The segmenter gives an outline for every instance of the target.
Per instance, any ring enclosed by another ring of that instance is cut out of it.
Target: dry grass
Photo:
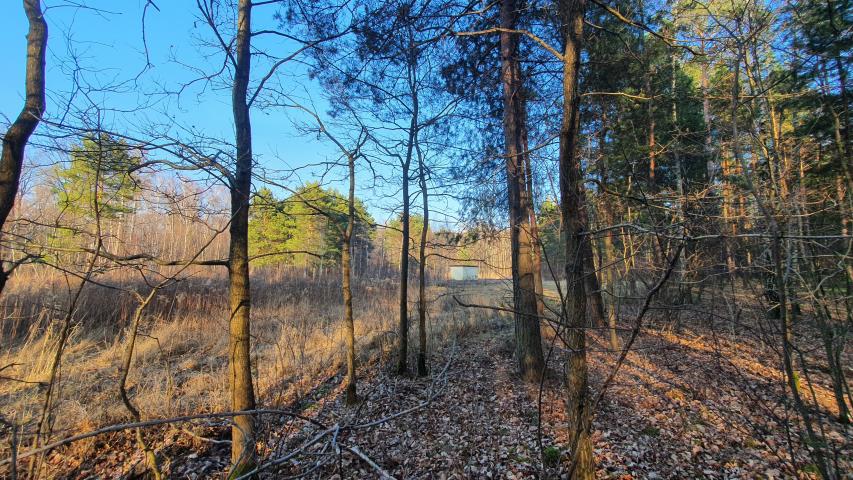
[[[127,385],[131,397],[146,419],[228,409],[227,358],[227,285],[224,277],[195,276],[162,293],[147,311]],[[264,406],[286,406],[309,392],[319,381],[337,373],[343,356],[342,307],[338,277],[308,278],[281,269],[269,268],[253,271],[253,363],[257,396]],[[131,418],[122,404],[117,386],[125,329],[134,307],[132,296],[90,285],[84,292],[63,356],[58,394],[52,410],[54,439]],[[0,355],[0,365],[12,365],[4,370],[0,382],[0,415],[32,432],[41,414],[44,394],[43,382],[48,380],[52,358],[56,350],[63,315],[62,308],[47,309],[43,306],[29,310],[29,322],[20,321],[5,330],[5,340],[13,344]],[[397,289],[394,279],[360,279],[354,285],[356,329],[360,362],[391,352],[396,341]],[[443,285],[428,288],[430,345],[439,345],[467,332],[491,328],[496,317],[489,312],[458,308]],[[18,317],[25,317],[23,305],[40,305],[36,300],[53,296],[60,306],[63,301],[58,281],[44,283],[40,290],[29,283],[10,284],[10,297],[17,301]],[[496,292],[479,289],[467,298],[489,304],[503,285],[496,284]],[[417,342],[415,294],[410,299],[412,356]]]
[[[629,355],[597,419],[598,465],[609,472],[620,472],[630,465],[659,468],[660,460],[635,451],[638,444],[649,444],[700,463],[741,458],[744,441],[771,436],[782,446],[783,418],[778,363],[774,350],[746,330],[735,332],[701,312],[721,307],[711,302],[683,315],[684,331],[673,332],[667,315],[652,314],[634,351]],[[226,283],[222,277],[196,276],[163,293],[148,312],[128,383],[130,395],[146,419],[228,409]],[[298,400],[307,411],[336,397],[319,391],[333,386],[343,357],[340,288],[337,276],[309,277],[283,269],[267,268],[253,271],[253,361],[257,397],[263,407],[290,407]],[[64,357],[58,402],[54,406],[55,438],[130,419],[118,394],[117,381],[126,318],[133,306],[129,297],[117,296],[94,287],[84,293],[87,317],[77,317]],[[468,369],[487,368],[479,383],[514,382],[509,366],[513,351],[509,316],[487,309],[459,308],[453,296],[472,304],[493,305],[510,302],[508,283],[497,281],[445,284],[435,283],[429,287],[429,345],[436,353],[432,363],[440,362],[441,348],[462,338],[469,354],[458,383],[461,390],[495,401],[490,388],[471,387]],[[41,412],[42,392],[35,382],[46,381],[62,311],[42,310],[15,337],[14,347],[0,355],[0,365],[19,363],[1,374],[30,382],[0,381],[0,415],[31,428]],[[357,339],[363,392],[369,392],[393,365],[397,311],[396,279],[359,278],[354,286]],[[138,450],[130,435],[118,435],[105,439],[91,439],[54,452],[47,477],[74,471],[85,477],[97,463],[98,472],[130,472],[139,462]],[[227,450],[185,438],[180,442],[163,432],[150,434],[162,442],[163,457],[178,459],[192,451],[219,470],[227,463]],[[598,388],[618,353],[610,350],[601,331],[590,335],[590,356],[593,388]],[[748,472],[772,468],[794,468],[809,461],[800,445],[796,457],[785,457],[786,452],[748,451],[758,459]],[[555,383],[545,391],[546,412],[553,417],[552,441],[564,443],[561,388]],[[825,375],[803,384],[817,392],[819,407],[828,426],[833,409]],[[461,395],[448,395],[448,405],[465,410],[481,404]],[[410,300],[412,358],[415,354],[417,333],[414,292]],[[638,305],[625,305],[623,326],[629,326]],[[756,432],[728,432],[733,424],[757,427]],[[758,304],[745,315],[757,323],[763,311]],[[536,388],[526,388],[528,409],[536,404]],[[464,415],[437,412],[437,417],[465,419]],[[511,395],[504,400],[515,407],[523,398]],[[494,377],[492,370],[499,362],[505,374]],[[559,347],[551,365],[563,364]],[[688,476],[699,476],[707,466],[690,470]],[[401,399],[385,401],[393,411]],[[733,473],[748,468],[731,462]],[[762,397],[749,396],[757,384]],[[479,428],[496,423],[473,421]],[[686,465],[678,462],[665,468],[678,469]],[[371,453],[382,459],[384,447]],[[103,324],[112,312],[117,312],[111,323]],[[550,344],[550,329],[542,330]],[[732,445],[719,440],[732,437]]]

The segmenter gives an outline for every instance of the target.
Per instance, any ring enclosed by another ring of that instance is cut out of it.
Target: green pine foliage
[[[134,202],[140,186],[133,173],[140,163],[142,157],[135,153],[127,143],[104,133],[86,136],[81,143],[72,148],[69,162],[57,167],[55,173],[56,181],[52,189],[59,209],[79,220],[92,221],[96,216],[102,219],[115,219],[134,211]]]
[[[312,182],[304,185],[285,198],[280,200],[269,188],[261,188],[253,198],[250,214],[249,233],[250,256],[260,257],[254,264],[286,264],[290,265],[333,264],[340,260],[343,237],[347,222],[347,198],[339,192],[330,188],[324,188],[318,183]],[[353,235],[353,248],[357,249],[371,241],[374,231],[374,221],[361,200],[356,200],[355,210],[356,220]]]

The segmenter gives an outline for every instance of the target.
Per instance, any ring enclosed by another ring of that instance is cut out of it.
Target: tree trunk
[[[840,423],[847,424],[851,422],[850,410],[845,396],[846,382],[840,356],[844,346],[843,335],[840,340],[829,307],[831,300],[826,297],[825,290],[821,284],[821,279],[815,259],[816,257],[808,242],[800,240],[799,245],[804,264],[807,268],[808,276],[800,276],[804,280],[810,280],[805,286],[812,292],[810,296],[815,314],[815,319],[822,337],[825,354],[837,407],[839,412],[838,419]],[[805,170],[802,158],[799,158],[799,201],[802,211],[798,212],[799,236],[804,237],[811,232],[807,207],[807,190],[805,184]],[[842,179],[838,178],[839,184]]]
[[[847,92],[846,88],[847,82],[847,70],[840,56],[834,58],[837,72],[839,79],[839,94],[842,104],[842,110],[844,119],[843,124],[843,133],[845,157],[844,167],[844,171],[849,186],[853,179],[851,178],[850,163],[845,159],[850,152],[850,120],[849,103],[847,99]]]
[[[351,283],[351,241],[354,229],[355,215],[355,157],[349,153],[348,158],[349,166],[348,217],[347,227],[344,232],[341,255],[342,291],[344,306],[344,321],[347,351],[346,356],[347,374],[345,392],[345,401],[348,406],[358,404],[355,351],[355,335]]]
[[[787,287],[785,283],[782,259],[781,236],[780,229],[776,223],[771,220],[770,225],[773,236],[771,243],[771,255],[773,266],[774,286],[777,297],[777,303],[771,307],[776,313],[781,331],[783,370],[787,386],[790,390],[795,408],[802,418],[805,434],[805,441],[816,444],[820,441],[816,434],[808,405],[802,400],[797,372],[795,371],[793,355],[794,349],[792,342],[792,326],[787,312],[786,297]],[[834,478],[830,474],[829,465],[825,457],[823,448],[819,446],[810,452],[823,479]]]
[[[251,0],[239,0],[238,5],[235,69],[232,93],[232,105],[236,136],[236,160],[234,180],[231,186],[231,216],[229,251],[230,318],[229,360],[230,372],[231,406],[234,411],[251,410],[255,408],[250,352],[250,288],[248,250],[248,231],[249,205],[253,163],[250,116],[247,95],[250,76],[251,4]],[[232,429],[232,475],[237,476],[253,468],[255,463],[254,419],[249,415],[235,417]]]
[[[532,263],[534,278],[534,287],[537,303],[537,312],[540,318],[544,317],[545,313],[544,296],[544,288],[542,278],[542,242],[540,241],[537,217],[535,209],[535,198],[533,184],[533,177],[531,157],[529,153],[528,132],[526,127],[527,123],[527,117],[526,102],[523,98],[521,103],[522,115],[522,147],[524,154],[522,158],[524,162],[525,176],[525,186],[528,193],[529,200],[527,204],[528,219],[530,227],[530,236],[532,247],[531,251],[532,255]]]
[[[605,308],[608,326],[610,347],[615,352],[621,350],[621,344],[619,340],[615,300],[617,295],[614,291],[615,287],[615,265],[611,265],[616,255],[613,239],[614,234],[612,229],[608,229],[604,234],[600,253],[602,276],[602,284],[611,291],[609,310]],[[599,134],[599,147],[601,164],[599,168],[601,178],[602,188],[599,192],[599,199],[604,225],[610,227],[613,223],[613,211],[609,201],[605,197],[606,193],[602,190],[607,188],[609,176],[606,160],[606,146],[608,126],[607,106],[603,101],[600,106],[601,110],[601,126]]]
[[[656,180],[655,176],[656,168],[656,145],[655,130],[656,126],[651,103],[653,102],[649,99],[648,114],[648,138],[649,160],[649,168],[648,172],[649,188],[654,191]],[[648,96],[652,96],[650,92]]]
[[[424,161],[422,154],[418,152],[419,166],[419,180],[423,204],[423,223],[421,232],[419,254],[419,286],[418,309],[419,345],[417,363],[417,370],[418,376],[426,376],[428,372],[426,357],[427,348],[426,327],[426,297],[425,293],[426,283],[426,264],[427,260],[426,251],[429,223],[429,211],[428,194]]]
[[[2,156],[0,156],[0,231],[4,226],[15,203],[23,164],[25,148],[29,138],[36,128],[45,110],[45,62],[48,28],[41,10],[40,0],[24,0],[23,5],[28,21],[26,75],[25,85],[26,95],[24,107],[7,131],[3,138]],[[9,272],[0,265],[0,295],[5,287]]]
[[[518,56],[519,47],[517,34],[502,31],[500,35],[504,115],[503,120],[505,140],[511,246],[516,345],[516,358],[520,375],[527,381],[539,381],[544,366],[535,279],[530,220],[528,205],[530,200],[526,185],[523,159],[526,154],[524,147],[525,134],[523,97]],[[518,17],[517,6],[515,0],[502,0],[501,5],[501,27],[508,29],[515,29]]]
[[[589,325],[601,326],[605,325],[607,316],[605,310],[605,306],[602,298],[600,283],[594,261],[594,255],[591,239],[587,238],[583,243],[584,288],[587,299],[587,308],[590,321]],[[589,215],[585,195],[585,190],[581,184],[581,199],[583,211],[579,218],[586,223],[582,227],[584,231],[589,231]]]
[[[740,87],[739,82],[741,58],[737,55],[733,71],[733,81],[732,94],[730,102],[732,146],[732,161],[723,160],[723,222],[730,230],[733,238],[739,230],[737,219],[733,212],[735,208],[733,195],[732,176],[738,174],[740,149],[737,113],[739,105],[739,97]],[[730,241],[725,248],[726,262],[728,272],[731,276],[736,273],[737,264],[732,252],[732,246]]]
[[[704,151],[706,158],[706,172],[709,188],[713,188],[718,168],[713,153],[714,151],[712,135],[710,94],[709,65],[707,61],[702,61],[700,73],[700,81],[702,96],[703,119],[705,128]],[[701,41],[701,51],[704,55],[705,49],[705,41]]]
[[[409,271],[410,217],[409,178],[409,170],[414,140],[413,136],[415,119],[413,115],[412,126],[409,135],[409,144],[407,148],[407,155],[403,164],[402,181],[402,192],[403,208],[401,218],[402,235],[400,256],[401,260],[400,265],[399,324],[399,346],[397,371],[400,375],[407,373],[409,323],[408,318],[408,281]]]
[[[672,75],[671,80],[671,119],[675,135],[670,147],[673,155],[673,168],[675,172],[676,191],[678,199],[678,208],[676,212],[676,217],[679,224],[679,233],[683,236],[687,231],[687,201],[684,188],[684,171],[680,148],[680,129],[678,123],[678,112],[676,98],[677,81],[676,77],[677,59],[674,50],[671,56]],[[678,283],[677,289],[677,303],[679,304],[692,297],[690,282],[686,282],[685,261],[680,255],[675,266]],[[676,310],[671,313],[675,316],[676,329],[680,331],[680,311]],[[688,253],[684,256],[689,258]]]
[[[585,223],[582,219],[581,180],[578,152],[579,104],[578,80],[582,42],[585,0],[562,0],[559,5],[564,40],[562,89],[563,93],[563,107],[560,133],[559,158],[561,209],[566,240],[566,270],[567,292],[564,304],[563,318],[566,328],[566,343],[569,351],[566,370],[567,420],[572,460],[570,479],[593,479],[595,474],[590,432],[592,416],[588,384],[588,368],[586,356],[585,314],[586,306],[583,278],[584,271],[582,258],[583,244],[586,239],[583,229]]]
[[[141,301],[137,307],[127,334],[125,349],[122,356],[119,380],[119,390],[122,401],[136,423],[143,420],[139,411],[129,398],[126,385],[131,366],[140,326],[144,311],[159,290],[159,286],[152,289],[145,298],[138,297]],[[155,452],[145,440],[140,428],[135,428],[135,434],[137,443],[143,453],[151,475],[156,480],[160,480],[162,475]]]
[[[654,103],[651,85],[651,79],[652,73],[651,68],[651,53],[643,52],[648,62],[645,69],[644,82],[644,94],[648,99],[646,103],[647,126],[648,130],[647,134],[649,166],[648,171],[648,188],[653,190],[656,182],[655,174],[656,172],[656,126],[654,114]],[[641,32],[641,47],[645,49],[645,43],[643,40],[645,33]],[[641,8],[641,16],[642,14],[642,6]]]
[[[838,189],[839,210],[842,218],[842,231],[847,235],[853,214],[853,209],[851,199],[853,192],[853,172],[851,172],[851,163],[849,159],[850,149],[850,131],[849,124],[850,116],[845,83],[846,81],[846,71],[842,66],[842,60],[836,56],[835,61],[839,77],[840,90],[839,95],[843,105],[842,110],[845,122],[843,126],[839,115],[828,99],[824,97],[825,108],[831,112],[833,121],[835,144],[846,190],[847,196],[846,200],[842,188]],[[846,269],[848,280],[848,290],[853,284],[853,265],[848,261]],[[847,250],[851,251],[851,240],[847,240]]]

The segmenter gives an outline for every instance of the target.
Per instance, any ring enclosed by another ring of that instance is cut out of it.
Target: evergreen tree
[[[107,133],[87,135],[80,144],[72,148],[69,163],[56,168],[56,181],[53,190],[58,206],[62,210],[87,220],[93,219],[97,213],[102,219],[115,219],[134,211],[134,201],[140,185],[131,172],[139,165],[141,160],[123,140],[116,140]]]
[[[263,188],[254,196],[249,225],[250,256],[289,252],[281,255],[272,255],[258,260],[258,264],[285,263],[296,265],[303,265],[320,262],[335,263],[340,262],[342,237],[347,221],[347,199],[336,190],[322,187],[319,183],[314,182],[303,185],[283,200],[278,200],[270,189]],[[356,200],[356,218],[352,242],[353,248],[369,245],[373,234],[374,221],[361,200]]]

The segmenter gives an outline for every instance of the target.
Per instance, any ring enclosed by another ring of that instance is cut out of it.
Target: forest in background
[[[25,51],[10,52],[10,62],[27,58],[22,111],[6,117],[0,173],[0,342],[0,466],[10,478],[175,477],[194,471],[212,478],[491,476],[511,478],[846,478],[853,467],[849,337],[853,326],[853,214],[849,79],[853,8],[849,0],[775,2],[771,0],[568,0],[554,1],[360,0],[333,2],[205,0],[181,6],[193,19],[173,42],[197,53],[190,59],[157,49],[150,26],[176,6],[145,0],[138,11],[138,70],[103,70],[88,56],[61,12],[108,17],[118,13],[96,2],[22,0],[24,9],[6,7],[29,26]],[[291,136],[280,144],[322,145],[312,159],[258,153],[256,119],[273,116]],[[192,116],[212,102],[228,103],[227,136],[197,126]],[[451,281],[453,265],[479,266],[478,281]],[[417,461],[429,447],[445,450],[448,464]],[[495,411],[456,414],[458,424],[441,423],[459,408],[476,409],[486,403]],[[627,406],[646,415],[624,432]],[[505,415],[509,431],[495,431],[489,415]],[[465,430],[486,432],[464,449]]]

